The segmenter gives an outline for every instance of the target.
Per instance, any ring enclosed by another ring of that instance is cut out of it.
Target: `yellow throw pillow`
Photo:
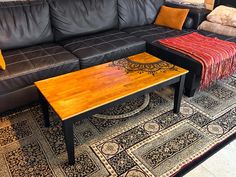
[[[161,6],[160,12],[159,13],[155,21],[155,24],[158,25],[163,26],[180,30],[182,30],[183,25],[187,16],[189,12],[189,9],[185,9],[175,8],[165,6]]]
[[[0,69],[5,70],[6,68],[6,64],[3,56],[1,50],[0,51]]]

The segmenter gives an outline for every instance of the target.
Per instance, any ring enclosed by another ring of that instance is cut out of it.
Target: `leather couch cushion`
[[[88,36],[81,37],[74,39],[65,41],[61,43],[66,49],[70,51],[80,59],[80,64],[81,68],[84,68],[100,64],[131,55],[139,53],[145,51],[146,46],[144,41],[140,39],[123,32],[115,30],[111,30],[113,31],[109,31],[101,33]]]
[[[198,30],[197,32],[203,35],[211,37],[216,38],[223,40],[224,40],[236,43],[236,35],[235,37],[223,35],[215,33],[210,32],[208,31]]]
[[[6,93],[8,94],[0,95],[0,113],[6,112],[7,113],[6,111],[11,110],[14,112],[17,107],[18,107],[18,111],[20,106],[22,110],[23,109],[24,109],[23,105],[25,105],[30,106],[27,104],[31,104],[34,102],[38,101],[38,93],[37,88],[33,85],[32,85],[16,90],[17,91]]]
[[[164,4],[164,0],[118,0],[118,5],[119,21],[119,25],[120,29],[122,29],[130,27],[140,26],[149,24],[153,23],[162,4],[163,5]]]
[[[49,13],[49,7],[45,0],[35,0],[33,1],[29,1],[7,2],[0,2],[0,49],[4,50],[9,49],[24,47],[51,41],[53,40],[53,36],[51,28]]]
[[[117,28],[118,24],[117,4],[117,0],[50,0],[51,16],[53,26],[55,30],[55,36],[56,40],[61,40],[69,37],[78,36],[89,34],[106,30],[114,28]]]
[[[25,87],[31,85],[36,81],[48,78],[58,75],[66,73],[79,69],[79,62],[77,58],[72,54],[68,51],[63,48],[63,47],[56,44],[43,44],[45,45],[40,45],[21,49],[4,51],[3,53],[7,66],[6,71],[0,71],[0,95],[8,94],[9,93]]]

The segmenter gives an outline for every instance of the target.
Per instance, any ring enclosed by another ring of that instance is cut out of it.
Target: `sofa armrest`
[[[193,19],[194,23],[193,24],[193,29],[197,29],[200,24],[205,20],[206,20],[206,17],[211,11],[207,9],[203,8],[191,7],[180,4],[171,3],[169,2],[165,2],[165,5],[171,7],[183,8],[187,8],[190,9],[188,16],[188,17]]]
[[[191,17],[194,21],[194,23],[193,28],[196,29],[197,29],[200,24],[205,20],[206,20],[207,15],[212,11],[206,9],[200,8],[202,9],[195,8],[191,8],[188,16]]]

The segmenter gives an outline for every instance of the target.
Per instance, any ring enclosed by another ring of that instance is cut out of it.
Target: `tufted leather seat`
[[[79,69],[79,63],[78,59],[74,55],[67,51],[61,46],[56,44],[43,44],[45,45],[40,45],[21,49],[4,51],[3,53],[7,66],[6,71],[0,71],[0,96],[17,90],[33,84],[36,81],[65,73],[71,72],[71,71]]]
[[[66,49],[70,51],[80,59],[80,64],[81,68],[84,68],[104,63],[117,59],[139,53],[145,51],[146,46],[145,41],[121,31],[115,30],[104,32],[92,35],[77,38],[60,42],[64,47]]]

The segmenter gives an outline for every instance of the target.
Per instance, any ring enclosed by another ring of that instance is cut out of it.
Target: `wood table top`
[[[48,102],[63,121],[70,118],[109,103],[120,99],[132,94],[162,83],[187,73],[188,71],[179,67],[173,65],[163,61],[145,52],[127,58],[128,60],[141,63],[163,62],[166,68],[164,71],[158,70],[155,74],[151,74],[145,71],[142,72],[138,71],[128,71],[120,66],[116,66],[115,62],[107,63],[70,73],[55,77],[35,82],[36,86],[44,96]],[[124,61],[126,59],[117,60],[118,65]]]

